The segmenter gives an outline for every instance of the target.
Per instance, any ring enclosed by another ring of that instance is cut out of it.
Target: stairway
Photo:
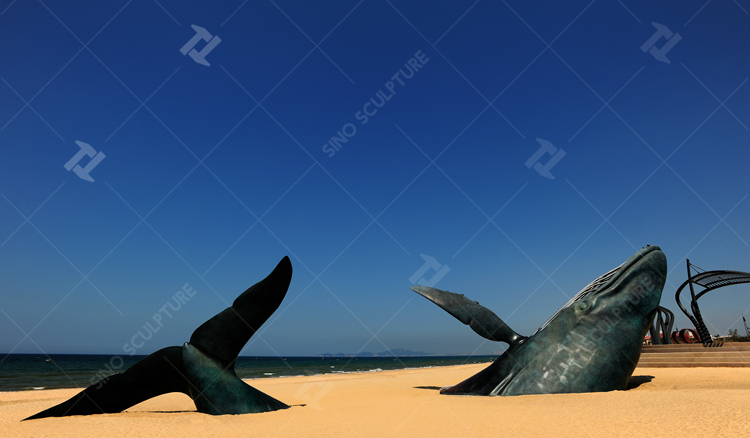
[[[750,367],[750,343],[731,342],[705,347],[701,344],[644,345],[643,349],[637,366],[642,368],[653,367]]]

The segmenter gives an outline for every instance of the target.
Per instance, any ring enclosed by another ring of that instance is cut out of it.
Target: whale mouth
[[[609,289],[627,275],[629,271],[645,258],[656,251],[662,252],[661,251],[660,247],[655,245],[647,245],[637,252],[617,268],[616,272],[605,282],[587,295],[592,296],[598,295],[603,293]]]

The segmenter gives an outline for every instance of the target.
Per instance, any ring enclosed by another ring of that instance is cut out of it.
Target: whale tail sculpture
[[[136,404],[156,396],[171,392],[183,392],[192,398],[199,412],[216,415],[266,412],[289,408],[286,404],[248,385],[235,375],[234,366],[237,356],[250,338],[277,309],[286,295],[292,277],[292,266],[288,257],[284,257],[268,276],[242,293],[230,306],[201,325],[193,333],[189,342],[180,347],[176,346],[167,347],[151,354],[120,374],[116,374],[96,382],[69,400],[29,417],[24,420],[54,417],[120,412]]]
[[[486,339],[509,343],[508,350],[484,370],[455,386],[442,388],[441,394],[486,395],[508,395],[591,392],[625,389],[639,359],[643,340],[657,309],[667,274],[666,258],[658,246],[646,246],[620,266],[596,280],[570,301],[532,336],[527,338],[516,333],[490,310],[461,295],[429,287],[415,286],[411,289],[438,305]]]

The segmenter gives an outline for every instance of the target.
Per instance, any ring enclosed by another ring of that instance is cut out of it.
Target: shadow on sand
[[[631,377],[627,387],[626,390],[634,389],[645,383],[647,383],[651,382],[654,378],[654,376],[647,375],[644,375],[640,376],[633,376]]]

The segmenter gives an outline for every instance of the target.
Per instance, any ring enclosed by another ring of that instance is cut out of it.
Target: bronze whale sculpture
[[[461,295],[423,286],[415,286],[411,289],[435,303],[486,339],[509,343],[509,348],[487,368],[457,385],[441,388],[440,394],[479,395],[505,395],[599,392],[625,389],[640,357],[643,340],[658,307],[667,273],[666,257],[658,246],[648,246],[640,250],[622,265],[609,273],[609,278],[598,283],[594,282],[586,293],[559,311],[536,333],[530,337],[524,337],[515,332],[490,310]]]
[[[215,415],[268,412],[290,407],[243,382],[234,372],[234,363],[242,348],[262,324],[276,311],[286,294],[291,280],[292,268],[289,258],[285,256],[268,276],[242,293],[230,306],[201,325],[193,333],[189,342],[180,347],[176,346],[168,347],[155,352],[128,368],[124,373],[112,375],[93,384],[75,396],[64,402],[29,417],[24,420],[54,417],[120,412],[147,399],[170,392],[183,392],[192,398],[199,412]]]

